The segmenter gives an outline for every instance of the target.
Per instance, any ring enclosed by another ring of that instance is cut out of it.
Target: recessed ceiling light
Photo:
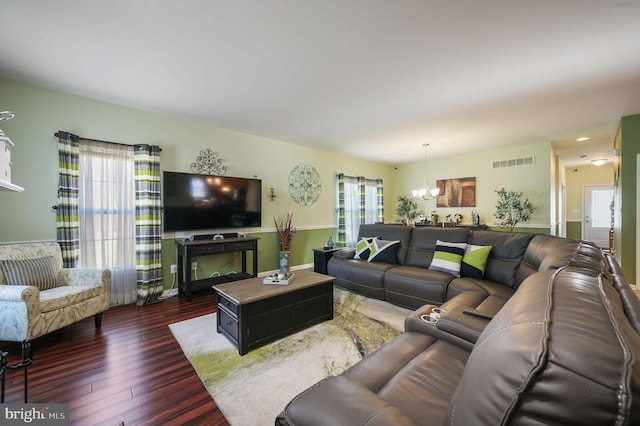
[[[591,160],[591,163],[596,166],[600,166],[606,163],[607,159],[593,159],[595,160]]]
[[[591,139],[588,137],[580,137],[575,140],[579,142],[585,141]]]

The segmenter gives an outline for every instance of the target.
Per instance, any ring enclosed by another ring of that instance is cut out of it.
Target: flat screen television
[[[206,175],[163,171],[163,224],[165,232],[236,228],[261,227],[262,180],[257,179]]]

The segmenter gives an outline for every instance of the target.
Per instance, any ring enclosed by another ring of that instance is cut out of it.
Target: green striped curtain
[[[345,175],[341,173],[337,174],[338,198],[338,241],[337,239],[338,244],[344,246],[346,242],[346,224],[345,219],[346,215],[345,208],[345,187],[344,183]]]
[[[384,223],[384,209],[383,186],[383,180],[381,179],[376,179],[377,191],[377,212],[378,220],[376,220],[380,223]]]
[[[70,133],[59,130],[56,134],[58,138],[59,178],[57,196],[56,217],[57,239],[61,248],[64,267],[73,268],[77,266],[79,259],[79,234],[78,207],[79,145],[78,140],[72,140]]]
[[[134,148],[135,174],[136,236],[136,268],[137,290],[137,305],[144,305],[157,301],[163,290],[161,254],[161,241],[162,235],[161,214],[160,175],[159,146],[137,145]]]
[[[366,223],[365,208],[366,210],[366,179],[360,175],[357,179],[357,185],[359,197],[359,209],[358,207],[359,215],[359,223],[362,224]]]

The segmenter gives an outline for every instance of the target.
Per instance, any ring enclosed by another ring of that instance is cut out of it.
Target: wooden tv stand
[[[184,294],[187,301],[191,301],[192,293],[194,291],[210,288],[214,285],[258,276],[258,255],[257,244],[258,238],[254,237],[245,237],[243,238],[226,238],[219,240],[207,239],[209,240],[176,241],[177,253],[178,258],[177,265],[177,273],[179,294]],[[236,274],[208,278],[196,280],[192,280],[192,273],[191,266],[193,258],[200,256],[207,256],[231,252],[242,252],[242,271]],[[252,273],[247,273],[247,259],[246,255],[247,251],[252,251]]]

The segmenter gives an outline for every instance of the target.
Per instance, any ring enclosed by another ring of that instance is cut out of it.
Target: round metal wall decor
[[[289,192],[294,201],[300,205],[305,206],[309,206],[319,199],[321,191],[321,181],[320,176],[313,166],[305,164],[298,164],[291,172],[289,178]]]
[[[221,176],[226,174],[227,170],[227,166],[221,166],[222,159],[218,158],[218,153],[208,148],[200,151],[200,155],[196,158],[196,162],[191,164],[191,169],[194,173],[198,173],[212,175],[217,175]]]

